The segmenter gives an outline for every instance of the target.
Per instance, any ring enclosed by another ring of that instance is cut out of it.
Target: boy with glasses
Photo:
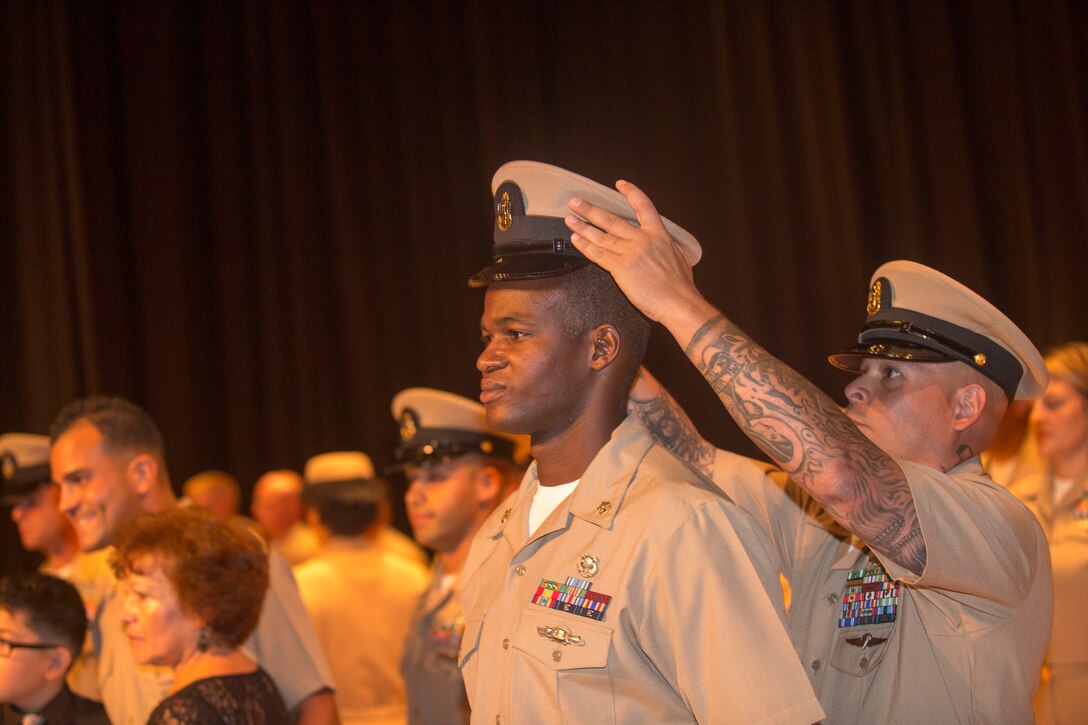
[[[76,696],[66,687],[65,676],[82,648],[87,622],[81,596],[72,585],[58,578],[38,573],[22,573],[0,580],[0,702],[4,703],[2,713],[2,725],[51,725],[55,724],[90,725],[109,724],[102,704]]]

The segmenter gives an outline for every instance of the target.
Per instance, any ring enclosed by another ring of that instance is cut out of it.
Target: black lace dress
[[[160,703],[151,714],[147,725],[198,725],[210,724],[237,725],[278,725],[291,722],[285,705],[275,685],[264,670],[258,668],[254,673],[211,677],[193,682]]]

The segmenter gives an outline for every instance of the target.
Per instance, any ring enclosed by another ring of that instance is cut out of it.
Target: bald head
[[[274,541],[284,536],[302,517],[302,495],[305,485],[300,474],[291,470],[284,469],[267,472],[260,477],[254,486],[251,508],[252,515],[263,527],[270,539]]]
[[[183,493],[195,505],[209,510],[219,518],[230,518],[238,513],[240,500],[240,488],[236,478],[222,471],[208,470],[197,474],[187,479],[183,486]]]

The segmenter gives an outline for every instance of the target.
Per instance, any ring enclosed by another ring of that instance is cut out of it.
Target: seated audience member
[[[316,532],[303,521],[303,510],[302,497],[305,486],[302,476],[294,470],[280,469],[267,472],[258,479],[252,492],[251,514],[260,525],[269,543],[270,548],[292,566],[299,564],[317,553],[321,546]]]
[[[0,472],[0,502],[12,505],[11,517],[17,528],[21,544],[26,550],[39,553],[45,558],[38,571],[64,579],[76,587],[88,612],[95,612],[99,602],[112,583],[105,551],[86,553],[80,551],[76,533],[71,523],[59,508],[59,489],[52,484],[48,462],[49,440],[46,436],[17,433],[0,435],[0,458],[3,462]],[[66,681],[73,692],[88,699],[99,700],[98,680],[93,647],[89,635],[81,652],[69,671]]]
[[[113,566],[126,591],[122,624],[137,663],[172,667],[174,676],[167,698],[152,711],[148,724],[263,723],[288,723],[288,711],[270,676],[239,648],[257,625],[269,580],[267,555],[259,538],[240,524],[217,519],[212,513],[196,507],[170,509],[158,514],[141,514],[129,520],[118,530]]]
[[[86,614],[79,594],[71,584],[53,576],[37,573],[20,573],[0,580],[0,703],[3,703],[2,725],[107,725],[109,721],[101,704],[72,694],[65,682],[65,675],[81,650],[87,626]]]
[[[197,474],[186,480],[182,487],[183,494],[192,504],[210,510],[217,518],[228,519],[238,515],[241,492],[237,480],[229,474],[219,470],[208,470]]]
[[[363,459],[353,455],[337,454],[339,462],[325,454],[323,463],[307,466],[308,473],[319,477],[309,482],[306,491],[306,517],[327,543],[318,554],[294,569],[300,593],[314,624],[337,683],[337,707],[342,724],[349,725],[356,723],[404,723],[406,716],[405,687],[399,669],[414,604],[428,583],[426,569],[379,545],[382,503],[385,498],[384,482],[373,477],[373,466],[358,466]]]
[[[1052,350],[1044,359],[1050,379],[1044,394],[1035,401],[1030,416],[1031,429],[1042,464],[1039,468],[1025,472],[1007,483],[1009,490],[1035,514],[1047,535],[1052,560],[1055,597],[1053,627],[1045,659],[1044,676],[1033,700],[1034,714],[1039,725],[1088,722],[1088,532],[1088,343],[1072,342]]]

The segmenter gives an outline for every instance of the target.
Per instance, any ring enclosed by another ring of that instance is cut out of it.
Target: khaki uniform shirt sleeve
[[[311,621],[303,604],[289,566],[281,557],[273,553],[270,557],[270,584],[257,628],[243,646],[270,676],[277,686],[289,710],[293,710],[308,697],[325,689],[335,690],[332,673]]]
[[[832,535],[837,533],[845,538],[849,535],[824,511],[814,499],[789,479],[785,473],[770,463],[747,458],[718,448],[716,452],[712,479],[714,484],[741,508],[748,513],[771,540],[780,557],[783,574],[792,582],[797,567],[807,565],[800,547],[814,535],[821,537],[825,531]]]
[[[677,683],[681,696],[699,722],[816,722],[824,717],[783,625],[782,596],[778,578],[778,558],[766,538],[750,517],[727,502],[710,501],[702,506],[664,541],[657,559],[650,565],[646,583],[647,611],[656,613],[639,627],[639,638],[656,667]]]
[[[1050,579],[1049,558],[1039,556],[1047,544],[1040,526],[1030,512],[1009,493],[986,477],[976,459],[973,466],[965,464],[948,474],[911,462],[897,461],[908,478],[926,546],[927,564],[921,575],[914,574],[885,557],[880,557],[890,576],[918,587],[942,590],[949,598],[1004,618],[1018,611],[1042,575]]]

